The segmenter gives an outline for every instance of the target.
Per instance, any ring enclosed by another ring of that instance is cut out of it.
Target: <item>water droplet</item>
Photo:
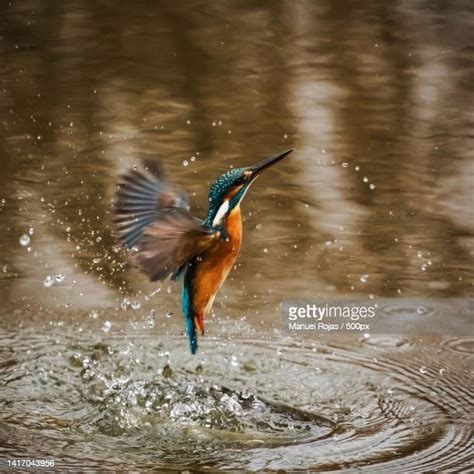
[[[423,367],[420,367],[419,371],[421,372],[419,373],[426,374],[427,372],[427,368],[425,366],[421,366]]]
[[[112,326],[112,324],[109,320],[105,321],[102,327],[102,331],[105,333],[108,333],[110,330]]]
[[[263,248],[263,252],[266,253],[268,253],[268,248]]]
[[[130,300],[128,298],[124,298],[121,303],[120,305],[122,310],[126,310],[130,304]]]
[[[186,166],[184,167],[188,166],[189,162],[186,160],[183,161],[183,166]]]
[[[132,309],[136,310],[141,308],[141,306],[140,302],[136,301],[133,301],[131,304]]]
[[[426,312],[426,308],[423,306],[418,306],[416,310],[417,314],[425,314]]]
[[[51,275],[47,275],[43,282],[44,287],[48,288],[51,287],[54,283],[54,279]]]
[[[28,234],[24,234],[20,237],[19,241],[20,245],[24,246],[24,247],[28,246],[31,240],[29,235]]]
[[[350,165],[346,162],[343,162],[342,165],[343,168],[346,168]]]
[[[423,272],[427,270],[427,264],[425,263],[423,263],[420,268]]]
[[[97,319],[98,317],[98,312],[95,310],[93,310],[89,315],[90,318],[93,319]]]
[[[446,371],[446,369],[442,368],[440,370],[439,368],[439,373],[440,375],[444,375]]]
[[[147,327],[151,329],[155,327],[155,314],[156,313],[152,312],[147,316],[146,320],[147,324]]]
[[[62,283],[65,279],[65,275],[61,274],[56,274],[55,277],[55,281],[58,283]]]
[[[196,156],[192,155],[194,156],[191,156],[190,161],[193,162],[196,160]]]
[[[28,233],[31,237],[34,233],[34,228],[32,227],[30,227],[28,231]]]
[[[360,169],[360,168],[357,164],[355,167],[356,172],[357,171],[361,170]]]
[[[363,182],[367,183],[368,182],[368,178],[364,176],[363,178]]]
[[[191,124],[191,120],[188,119],[186,122],[188,125]]]
[[[365,275],[361,275],[360,280],[361,282],[366,283],[368,281],[369,275],[367,274],[363,274]]]
[[[371,183],[369,186],[370,189],[373,190],[377,187],[375,185]]]

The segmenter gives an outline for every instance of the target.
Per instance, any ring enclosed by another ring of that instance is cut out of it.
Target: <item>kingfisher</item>
[[[210,188],[208,213],[204,221],[191,215],[187,194],[176,190],[168,183],[160,161],[146,160],[123,175],[117,187],[115,206],[116,235],[129,251],[130,259],[152,281],[161,281],[169,277],[173,280],[183,277],[182,294],[182,306],[191,353],[195,354],[198,348],[198,331],[204,336],[204,318],[210,312],[217,293],[225,281],[240,251],[242,240],[242,222],[240,205],[250,186],[262,172],[283,159],[294,150],[290,149],[264,159],[253,166],[231,169],[216,179]]]

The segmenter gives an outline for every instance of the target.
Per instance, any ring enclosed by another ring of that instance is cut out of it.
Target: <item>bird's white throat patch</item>
[[[224,200],[224,201],[219,208],[213,220],[212,225],[213,227],[219,225],[226,214],[228,212],[230,203],[229,200]]]

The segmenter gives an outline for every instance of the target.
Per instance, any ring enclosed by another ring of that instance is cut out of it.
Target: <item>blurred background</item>
[[[241,0],[218,1],[4,0],[0,7],[0,456],[56,459],[58,470],[143,468],[268,470],[311,469],[334,471],[366,468],[367,472],[472,471],[472,313],[473,279],[474,191],[474,3],[470,0],[437,1]],[[190,356],[179,303],[180,284],[168,282],[150,284],[130,263],[113,236],[113,201],[119,175],[144,158],[162,159],[170,181],[189,193],[194,214],[206,216],[210,183],[231,167],[247,166],[291,147],[295,152],[260,178],[243,201],[244,239],[241,255],[217,299],[197,356]],[[298,339],[280,333],[282,301],[318,297],[396,298],[387,311],[389,317],[421,322],[422,329],[445,328],[434,334],[345,334]],[[422,307],[406,305],[406,298],[432,298]]]
[[[4,302],[60,308],[117,304],[124,296],[143,294],[157,288],[127,266],[125,256],[114,247],[112,219],[113,197],[118,175],[144,157],[161,157],[172,181],[189,192],[196,216],[206,216],[208,187],[217,176],[233,166],[249,165],[268,155],[294,146],[294,155],[257,182],[243,204],[245,234],[242,255],[218,299],[217,312],[244,314],[259,322],[273,317],[273,310],[286,298],[323,295],[444,296],[472,295],[473,254],[473,57],[472,2],[434,2],[322,1],[134,2],[133,7],[111,1],[40,1],[3,2],[0,12],[0,117],[0,214],[1,297]],[[153,303],[176,310],[178,289],[173,285]]]

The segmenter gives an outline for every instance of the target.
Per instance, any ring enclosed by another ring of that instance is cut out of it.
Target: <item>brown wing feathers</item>
[[[148,276],[152,280],[161,280],[174,273],[194,256],[200,253],[210,246],[218,234],[203,228],[191,215],[188,210],[188,202],[185,194],[173,191],[165,180],[162,168],[157,162],[146,162],[141,169],[133,169],[124,175],[117,191],[116,208],[116,215],[117,235],[132,252],[132,258]]]
[[[197,224],[188,212],[180,208],[176,208],[171,210],[162,212],[158,217],[153,225],[146,229],[143,237],[137,245],[137,250],[132,253],[132,258],[149,277],[152,281],[161,280],[174,273],[195,255],[200,253],[210,246],[218,234],[208,231]]]

